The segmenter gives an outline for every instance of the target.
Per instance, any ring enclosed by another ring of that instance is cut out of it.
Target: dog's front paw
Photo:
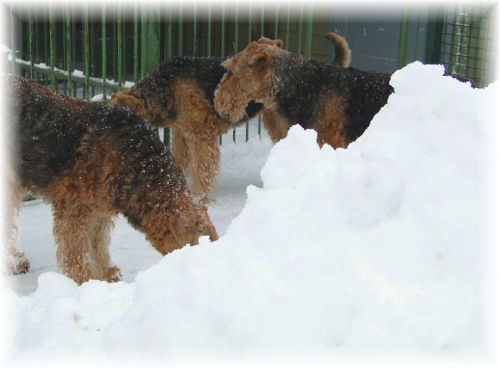
[[[23,274],[28,272],[30,268],[30,263],[24,255],[24,253],[16,251],[14,255],[10,255],[7,257],[5,269],[6,269],[6,274],[12,275],[16,275]]]
[[[119,268],[115,266],[108,268],[107,279],[107,281],[111,283],[113,283],[118,282],[122,280],[122,276],[121,272]]]

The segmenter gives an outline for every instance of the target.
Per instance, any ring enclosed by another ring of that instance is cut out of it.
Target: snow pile
[[[479,91],[443,75],[443,67],[414,63],[393,75],[394,93],[363,136],[346,150],[318,149],[314,133],[294,126],[287,139],[274,146],[262,172],[263,187],[249,186],[247,204],[216,243],[202,239],[199,246],[183,248],[163,258],[158,264],[138,274],[133,283],[108,284],[94,280],[79,287],[59,273],[42,273],[36,292],[24,298],[4,288],[2,300],[11,302],[7,309],[8,321],[13,322],[10,355],[92,355],[99,357],[118,355],[173,358],[194,355],[272,354],[433,353],[476,353],[481,351],[485,335],[483,277],[486,253],[483,224],[489,224],[484,197],[486,177],[484,155],[493,153],[492,131],[496,117],[493,110],[500,84],[496,84]]]

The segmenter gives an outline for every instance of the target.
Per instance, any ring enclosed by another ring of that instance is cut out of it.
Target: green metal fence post
[[[303,4],[301,3],[300,7],[299,20],[298,37],[297,50],[297,54],[301,54],[302,50],[302,43],[303,23]]]
[[[72,94],[72,85],[71,81],[72,65],[72,55],[71,32],[70,33],[71,26],[71,18],[69,5],[67,3],[66,8],[66,34],[64,35],[66,39],[66,67],[68,75],[67,82],[67,93],[70,97]]]
[[[304,52],[307,57],[311,57],[312,51],[312,47],[313,25],[313,7],[312,3],[309,3],[309,6],[307,10],[306,29],[305,51]]]
[[[103,100],[106,101],[106,90],[107,68],[107,43],[106,36],[107,38],[106,21],[106,6],[103,2],[102,9],[102,34],[101,32],[102,40],[102,51],[101,49],[102,55],[102,88]]]
[[[10,40],[11,45],[10,46],[11,52],[11,56],[12,60],[11,61],[11,65],[12,73],[16,73],[17,68],[16,65],[16,49],[15,38],[15,34],[14,30],[16,29],[15,24],[14,13],[11,4],[10,11],[10,17],[11,31],[12,29]]]
[[[291,10],[290,5],[288,5],[287,14],[286,26],[285,39],[285,43],[284,48],[288,50],[289,46],[290,34],[290,18]]]
[[[179,56],[183,55],[183,27],[182,8],[182,2],[179,3],[179,8],[178,27],[178,40],[177,55]]]
[[[193,43],[192,50],[192,54],[193,56],[197,56],[197,16],[196,3],[193,3],[193,40],[192,38]]]
[[[409,11],[406,5],[403,10],[400,32],[399,50],[398,55],[398,69],[403,67],[406,65],[407,47],[408,40],[409,20]]]
[[[90,75],[90,33],[89,20],[88,7],[85,3],[83,13],[83,21],[84,53],[84,73],[85,77],[84,86],[84,92],[83,97],[88,100],[90,97],[89,89],[90,87],[89,83]]]
[[[49,40],[50,46],[50,67],[51,75],[50,73],[51,88],[56,90],[57,86],[57,83],[55,75],[56,57],[57,48],[56,41],[56,28],[55,15],[55,11],[53,7],[49,5],[49,26],[50,42]]]
[[[28,24],[29,30],[29,54],[30,68],[29,73],[30,79],[34,79],[33,65],[34,67],[34,54],[33,56],[34,50],[34,25],[32,11],[31,5],[29,8],[29,26]]]
[[[122,89],[123,77],[123,37],[122,14],[122,8],[120,4],[118,4],[117,15],[117,67],[118,85],[120,90]]]
[[[235,54],[238,53],[239,45],[239,19],[238,8],[238,4],[236,4],[235,7],[235,16],[234,21],[235,25],[234,40],[233,48],[234,46],[234,52]]]
[[[221,47],[220,56],[223,57],[225,56],[225,45],[226,41],[225,28],[225,10],[224,3],[221,3]]]
[[[149,14],[148,19],[148,47],[149,63],[148,72],[153,68],[159,64],[160,60],[160,33],[159,10],[158,5],[154,4],[150,4]]]
[[[274,37],[276,39],[278,38],[279,26],[279,12],[280,10],[279,3],[277,3],[276,6],[275,22]]]
[[[134,82],[138,80],[139,78],[139,47],[138,42],[139,36],[139,8],[138,3],[134,3],[134,49],[133,51],[134,55],[133,74]]]
[[[211,3],[207,4],[207,56],[211,56],[211,39],[212,33],[211,14],[211,8],[210,4]]]
[[[443,32],[444,22],[444,17],[442,11],[434,10],[429,16],[429,20],[427,24],[426,38],[425,57],[425,62],[432,64],[437,64],[441,62],[441,44]]]

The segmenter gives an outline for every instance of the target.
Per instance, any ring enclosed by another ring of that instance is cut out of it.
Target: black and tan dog
[[[285,137],[290,125],[285,119],[271,110],[262,109],[262,104],[249,100],[243,108],[243,113],[238,120],[228,121],[216,112],[213,104],[214,92],[226,71],[221,64],[226,59],[215,57],[203,58],[175,57],[156,68],[131,88],[115,94],[108,104],[112,106],[124,106],[145,117],[149,124],[154,127],[173,127],[173,133],[171,151],[177,163],[185,172],[191,180],[191,190],[204,201],[208,200],[218,172],[220,157],[219,136],[238,126],[262,111],[264,124],[274,142]],[[331,32],[327,37],[335,46],[335,58],[334,62],[342,66],[348,66],[350,62],[350,52],[346,40]]]
[[[246,49],[223,63],[227,71],[215,94],[214,106],[219,114],[232,122],[238,122],[245,114],[245,108],[250,100],[263,104],[265,108],[274,112],[287,122],[316,130],[318,134],[318,142],[321,146],[326,143],[335,148],[346,147],[363,133],[376,113],[384,106],[393,90],[389,83],[391,77],[390,73],[367,72],[335,65],[325,64],[313,59],[309,59],[283,50],[281,40],[262,39],[251,43]]]
[[[213,240],[217,239],[217,233],[207,214],[207,208],[193,196],[187,186],[185,177],[168,150],[142,118],[123,108],[114,108],[64,96],[45,87],[20,77],[8,76],[4,78],[4,98],[9,109],[6,121],[10,130],[6,182],[8,190],[8,229],[4,250],[7,272],[14,274],[26,272],[30,264],[15,246],[15,217],[24,193],[31,192],[40,196],[52,205],[54,220],[53,232],[57,246],[57,261],[62,272],[79,283],[92,279],[115,281],[120,280],[120,270],[111,263],[108,249],[113,219],[119,213],[123,214],[132,226],[142,232],[160,253],[166,254],[187,244],[196,244],[200,236],[207,235]]]

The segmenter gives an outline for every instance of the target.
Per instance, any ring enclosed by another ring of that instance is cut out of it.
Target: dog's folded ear
[[[261,37],[257,42],[259,44],[264,44],[281,48],[283,48],[283,42],[281,39],[277,39],[273,40],[265,37]]]
[[[257,67],[266,64],[266,62],[270,59],[269,54],[264,51],[261,51],[249,58],[248,62],[248,66],[253,67]]]

